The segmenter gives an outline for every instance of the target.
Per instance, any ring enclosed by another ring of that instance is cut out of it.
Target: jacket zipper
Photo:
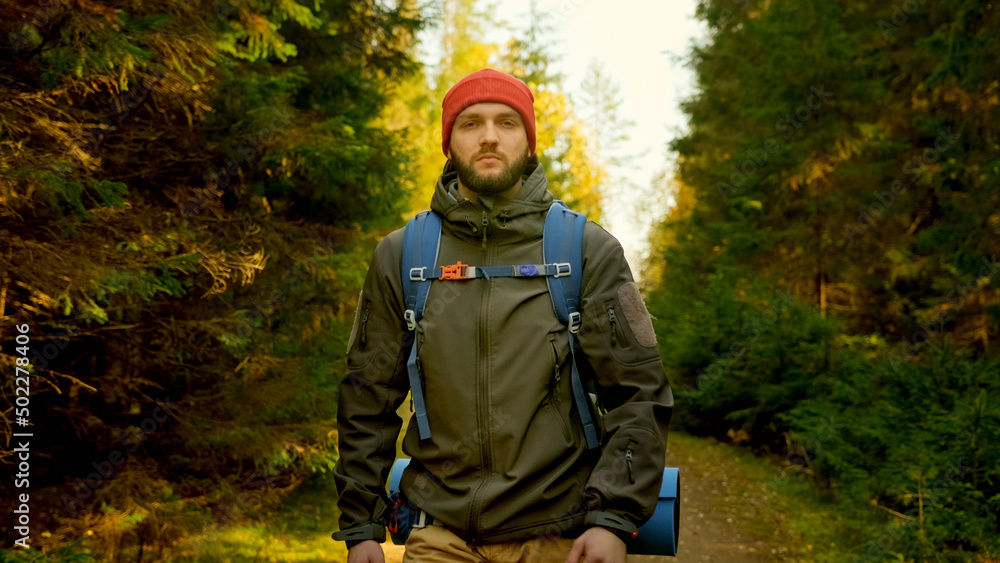
[[[487,212],[483,210],[482,215],[482,249],[483,253],[487,252],[486,244],[487,244],[486,232],[486,228],[488,225],[488,219]]]
[[[477,504],[481,493],[492,473],[492,464],[490,448],[491,440],[489,434],[489,409],[487,404],[489,369],[485,362],[479,364],[482,370],[481,376],[476,379],[477,391],[476,395],[477,407],[477,417],[481,435],[481,456],[484,474],[484,478],[475,491],[470,504],[469,523],[469,543],[475,545],[479,543],[479,528],[481,524],[481,519],[477,512]],[[489,294],[492,283],[483,283],[482,289],[481,307],[478,326],[481,350],[489,350],[488,311]],[[487,228],[489,224],[487,212],[482,211],[482,245],[483,265],[489,265],[489,251],[487,247]]]
[[[633,451],[632,447],[632,443],[631,441],[625,451],[625,458],[628,472],[628,476],[630,484],[634,484],[635,483],[632,472]]]

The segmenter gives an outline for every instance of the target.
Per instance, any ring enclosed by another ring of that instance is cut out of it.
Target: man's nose
[[[481,144],[494,144],[498,143],[499,139],[497,128],[495,124],[491,122],[487,121],[485,125],[481,139]]]

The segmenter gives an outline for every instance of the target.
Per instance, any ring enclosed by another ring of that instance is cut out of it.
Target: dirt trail
[[[774,547],[765,541],[753,538],[737,529],[730,523],[739,512],[740,495],[733,492],[746,489],[747,480],[718,467],[706,467],[707,461],[700,448],[719,448],[727,446],[689,439],[669,441],[666,463],[668,467],[679,467],[681,495],[679,547],[677,557],[665,557],[630,555],[627,559],[628,563],[700,563],[704,562],[733,563],[761,563],[781,560],[772,551]],[[401,563],[404,549],[389,542],[383,544],[387,563]]]
[[[698,463],[699,455],[686,444],[673,443],[668,440],[667,466],[680,468],[680,485],[681,507],[678,555],[674,557],[628,556],[628,563],[663,563],[670,561],[677,563],[713,562],[734,563],[776,561],[771,556],[771,547],[763,541],[750,538],[745,532],[741,533],[727,519],[732,520],[737,507],[733,506],[738,495],[732,495],[732,489],[739,486],[741,480],[736,476],[727,476],[725,471],[708,471]]]

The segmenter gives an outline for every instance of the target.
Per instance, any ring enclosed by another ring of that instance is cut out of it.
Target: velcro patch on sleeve
[[[629,326],[640,345],[647,347],[656,347],[656,338],[651,319],[642,297],[637,286],[634,282],[628,282],[621,285],[618,290],[618,298],[623,310]]]

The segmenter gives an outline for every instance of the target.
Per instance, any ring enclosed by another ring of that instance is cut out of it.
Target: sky
[[[659,197],[650,200],[648,194],[656,174],[665,170],[671,175],[675,158],[668,152],[667,143],[687,130],[687,122],[679,107],[681,101],[694,91],[693,74],[683,61],[694,41],[703,42],[705,25],[693,18],[697,0],[536,0],[538,14],[554,27],[551,42],[553,54],[560,57],[553,70],[564,74],[563,89],[571,100],[580,98],[583,77],[592,60],[602,61],[606,75],[619,85],[622,99],[621,118],[635,121],[629,141],[622,146],[622,154],[637,156],[630,169],[621,171],[630,182],[616,181],[614,187],[615,195],[604,200],[602,225],[621,241],[635,277],[641,279],[639,268],[647,247],[648,230],[653,221],[663,216],[672,203],[672,197],[658,189]],[[496,20],[507,21],[515,30],[526,27],[530,11],[530,0],[501,0],[494,3]],[[422,37],[428,63],[436,62],[434,51],[440,40],[440,29],[430,29]],[[510,30],[494,29],[487,32],[486,40],[504,44],[511,36]],[[487,6],[486,0],[480,0],[480,6]]]

